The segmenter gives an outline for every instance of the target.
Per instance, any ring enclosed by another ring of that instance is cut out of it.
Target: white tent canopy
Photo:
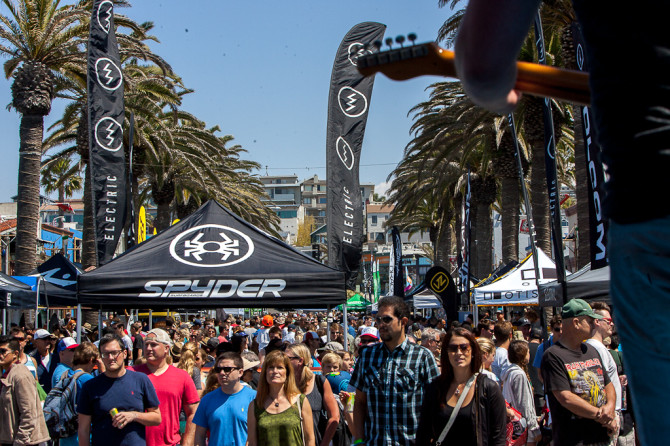
[[[506,274],[488,285],[474,288],[472,292],[475,305],[481,306],[488,305],[496,306],[505,305],[538,305],[538,292],[535,277],[535,267],[533,255],[529,255],[518,265]],[[538,249],[540,277],[538,282],[541,284],[556,280],[557,276],[554,262],[542,250]]]
[[[426,289],[412,296],[413,300],[413,307],[416,309],[433,309],[444,308],[440,301],[430,289],[426,288]]]

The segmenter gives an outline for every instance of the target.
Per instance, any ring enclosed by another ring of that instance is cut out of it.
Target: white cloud
[[[391,185],[391,181],[386,181],[388,182],[382,182],[378,184],[375,185],[375,193],[376,193],[380,196],[386,196],[389,189],[390,189]]]

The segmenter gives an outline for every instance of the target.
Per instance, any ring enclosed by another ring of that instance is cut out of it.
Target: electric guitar
[[[369,76],[379,72],[384,74],[392,80],[405,80],[425,75],[446,76],[456,78],[454,52],[443,49],[433,42],[411,45],[360,56],[357,61],[357,67],[360,73],[365,76]],[[562,69],[545,65],[523,62],[517,62],[517,79],[514,88],[528,94],[543,97],[548,97],[584,105],[590,105],[590,92],[587,73],[573,70]],[[381,42],[377,42],[375,46],[381,48]],[[387,45],[391,39],[387,39]],[[398,37],[396,41],[401,42]]]

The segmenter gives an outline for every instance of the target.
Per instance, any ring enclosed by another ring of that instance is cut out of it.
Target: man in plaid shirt
[[[377,445],[414,445],[425,384],[437,377],[439,372],[435,359],[428,349],[409,342],[405,335],[406,326],[408,322],[409,310],[403,299],[394,295],[380,299],[376,321],[382,343],[364,347],[356,364],[350,384],[356,388],[354,411],[355,426],[354,444]],[[357,420],[365,420],[364,425]]]

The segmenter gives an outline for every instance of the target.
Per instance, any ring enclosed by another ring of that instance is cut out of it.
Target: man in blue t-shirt
[[[84,384],[78,398],[77,411],[79,415],[79,445],[89,446],[91,439],[94,445],[104,444],[123,445],[145,445],[145,426],[158,426],[161,421],[158,398],[151,382],[145,374],[134,372],[126,369],[124,364],[128,353],[121,338],[113,333],[104,336],[100,342],[100,352],[106,369],[104,373],[90,380]]]
[[[203,396],[197,410],[193,421],[196,426],[194,446],[205,446],[207,439],[207,431],[210,431],[209,444],[216,445],[245,446],[247,439],[247,411],[251,403],[255,399],[256,391],[247,386],[242,385],[240,381],[243,373],[243,360],[239,353],[227,352],[219,356],[216,361],[216,366],[210,371],[216,375],[220,388]]]

